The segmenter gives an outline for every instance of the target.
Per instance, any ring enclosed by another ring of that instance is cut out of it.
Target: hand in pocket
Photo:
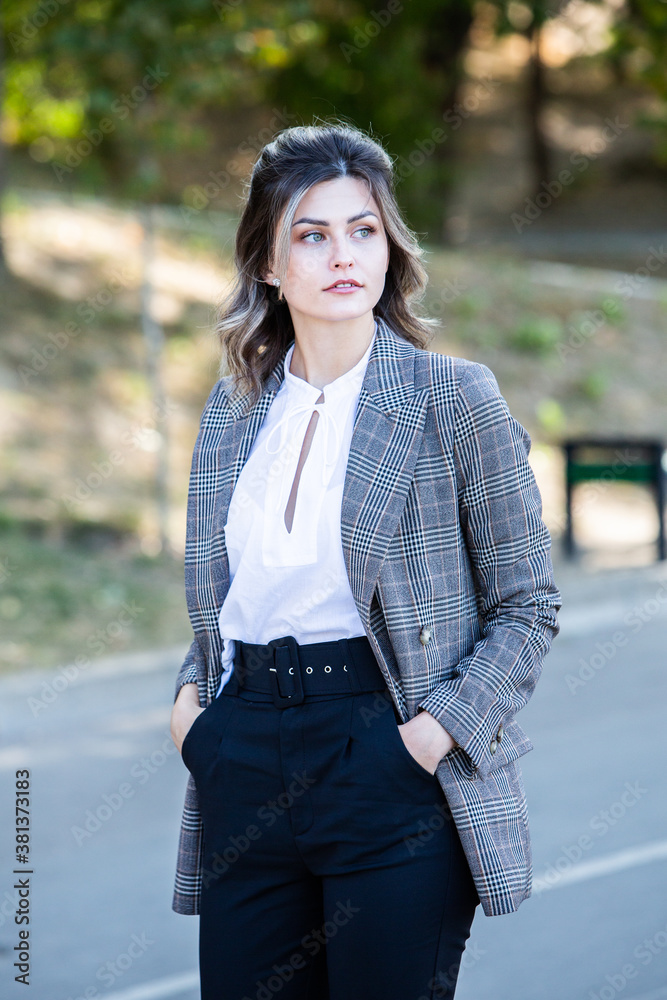
[[[198,701],[197,688],[195,684],[185,684],[181,689],[172,709],[170,725],[171,736],[180,754],[184,740],[195,720],[205,709],[200,706]]]

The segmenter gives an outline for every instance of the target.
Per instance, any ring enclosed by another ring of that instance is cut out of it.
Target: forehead
[[[319,218],[335,218],[357,214],[366,209],[373,211],[379,216],[379,209],[366,181],[359,178],[347,176],[317,183],[310,188],[297,204],[295,219],[305,212],[311,215],[317,210]]]

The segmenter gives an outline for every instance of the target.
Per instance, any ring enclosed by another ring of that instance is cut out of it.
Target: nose
[[[336,269],[344,269],[353,266],[354,260],[349,247],[345,239],[335,241],[333,248],[330,265]]]

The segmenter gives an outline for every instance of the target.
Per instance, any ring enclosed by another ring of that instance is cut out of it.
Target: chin
[[[332,301],[324,311],[325,315],[329,316],[333,319],[340,318],[352,319],[361,317],[372,311],[374,303],[367,299],[363,301],[359,298],[351,296],[347,297],[341,297]]]
[[[295,302],[293,306],[294,311],[306,321],[327,322],[343,322],[357,320],[372,313],[377,300],[367,297],[362,298],[350,295],[337,297],[332,296],[323,303],[312,301],[300,308]]]
[[[335,322],[346,321],[360,319],[373,310],[368,309],[348,311],[344,310],[333,310],[322,318]]]

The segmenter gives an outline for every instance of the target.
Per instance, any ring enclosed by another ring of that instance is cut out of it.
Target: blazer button
[[[504,732],[504,728],[502,722],[499,726],[496,736],[496,739],[500,742],[502,738]]]
[[[431,628],[426,626],[421,629],[419,635],[419,639],[422,644],[425,645],[430,641],[431,635]]]
[[[495,754],[497,747],[497,743],[495,739],[493,739],[490,744],[490,752],[491,754]]]

